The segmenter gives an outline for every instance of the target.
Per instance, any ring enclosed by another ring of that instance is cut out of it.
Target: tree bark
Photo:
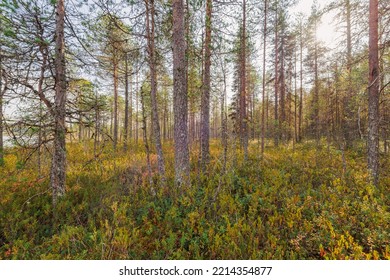
[[[159,119],[158,113],[157,98],[157,77],[156,66],[155,37],[155,24],[154,17],[155,11],[154,0],[145,0],[146,10],[146,24],[148,45],[149,63],[150,72],[151,80],[151,94],[152,116],[152,126],[157,155],[158,167],[159,173],[163,180],[165,180],[165,165],[164,158],[161,141],[161,137]]]
[[[300,88],[299,107],[299,113],[298,132],[298,142],[301,142],[302,140],[302,130],[303,110],[303,25],[301,20],[300,25]]]
[[[190,92],[189,88],[190,88],[188,83],[189,77],[189,63],[191,54],[190,51],[190,47],[188,46],[190,43],[190,15],[191,17],[190,10],[190,3],[189,5],[190,0],[182,0],[185,1],[185,9],[183,3],[184,14],[185,12],[184,18],[185,38],[185,42],[187,42],[186,48],[185,51],[185,71],[186,89],[187,95],[189,91]],[[191,135],[191,123],[186,123],[189,127],[187,128],[188,132],[188,141],[189,149],[191,148],[191,144],[194,139]],[[191,104],[194,98],[190,98],[187,102],[187,108],[189,105],[189,111],[191,111]],[[190,116],[191,112],[187,112],[187,120]],[[203,45],[203,33],[202,35],[202,47]],[[203,65],[203,59],[202,61],[202,67]],[[203,47],[202,50],[203,52]]]
[[[276,1],[275,18],[275,67],[275,71],[274,92],[275,90],[274,97],[275,102],[274,107],[274,120],[275,127],[274,136],[274,143],[276,147],[278,146],[279,142],[279,128],[278,107],[278,58],[278,7],[278,1]]]
[[[116,151],[118,140],[118,67],[117,63],[116,58],[114,58],[113,67],[113,72],[114,92],[114,109],[113,116],[114,120],[113,137],[113,142],[114,151]]]
[[[246,84],[246,0],[243,0],[242,5],[243,5],[242,14],[242,28],[241,51],[241,73],[240,108],[240,132],[241,144],[244,150],[244,158],[247,159],[248,157],[248,136],[247,121],[248,123],[247,117]]]
[[[100,104],[98,98],[98,93],[96,89],[95,94],[95,122],[94,141],[94,156],[96,159],[97,155],[97,151],[99,139],[100,125]]]
[[[3,166],[4,164],[4,152],[3,133],[3,99],[5,88],[3,91],[3,74],[1,48],[1,44],[0,46],[0,166]]]
[[[227,98],[227,88],[226,67],[226,61],[224,58],[222,63],[223,83],[223,91],[221,94],[221,137],[223,149],[223,174],[227,173],[226,172],[227,159],[228,143],[227,122],[226,106]]]
[[[318,62],[318,44],[316,39],[315,38],[314,47],[314,95],[313,99],[314,107],[313,112],[314,110],[315,128],[315,137],[317,145],[318,147],[320,143],[320,132],[319,111],[319,83]],[[314,29],[316,33],[317,31],[317,24],[318,26],[317,18],[315,18],[314,21]]]
[[[42,63],[40,71],[40,75],[37,88],[39,97],[40,96],[44,96],[43,88],[43,84],[45,79],[45,72],[47,67],[48,57],[49,56],[47,47],[43,46],[40,47],[40,52],[42,56]],[[41,174],[41,170],[42,164],[41,166],[42,148],[42,130],[44,130],[43,124],[42,121],[43,114],[42,105],[42,100],[39,100],[39,122],[40,126],[38,134],[38,151],[37,149],[38,157],[37,163],[38,175],[40,178]],[[41,29],[41,35],[43,39],[43,29]]]
[[[130,86],[129,92],[130,96],[129,97],[129,130],[130,146],[132,141],[133,135],[133,83],[132,74],[130,75],[129,88]]]
[[[135,138],[136,144],[138,147],[139,133],[139,90],[138,86],[139,82],[139,74],[137,69],[136,76],[136,89],[135,87],[136,95],[136,101],[135,99],[136,105],[135,123]]]
[[[345,144],[347,149],[352,146],[352,138],[353,134],[351,130],[353,129],[351,123],[353,120],[353,114],[351,101],[352,99],[352,50],[351,27],[351,9],[350,0],[345,0],[346,19],[347,35],[346,33],[347,41],[347,87],[343,101],[343,112],[342,129],[343,131]]]
[[[123,148],[125,152],[127,151],[128,147],[128,141],[129,121],[129,82],[128,77],[129,73],[128,68],[128,53],[125,53],[125,108],[124,127],[124,135]]]
[[[53,204],[56,205],[58,198],[62,197],[65,193],[66,169],[66,150],[65,137],[66,133],[65,120],[66,88],[65,50],[64,31],[64,25],[65,11],[64,0],[58,0],[56,10],[56,39],[55,46],[56,44],[55,53],[55,88],[54,111],[54,121],[55,125],[54,130],[54,149],[51,167],[50,185],[51,185],[53,197]]]
[[[1,50],[1,45],[0,48],[0,166],[3,166],[4,164],[4,153],[3,134],[3,86],[2,81],[3,77],[2,76],[2,69]]]
[[[294,53],[294,142],[297,143],[298,141],[298,135],[297,114],[298,105],[297,94],[297,55],[296,42],[295,40]]]
[[[378,0],[370,0],[369,11],[369,74],[368,97],[368,168],[371,182],[376,186],[378,186],[379,174],[379,99],[380,95],[379,88],[379,70],[378,47]]]
[[[184,24],[184,15],[183,0],[173,0],[173,70],[174,88],[173,92],[174,106],[174,132],[175,168],[175,181],[178,186],[189,185],[190,183],[190,169],[189,160],[188,137],[187,118],[188,120],[188,105],[186,74],[186,57],[185,59],[186,48]]]
[[[145,106],[144,93],[142,88],[141,86],[140,94],[142,114],[142,121],[143,139],[145,148],[147,163],[147,167],[149,182],[151,186],[153,181],[152,178],[152,171],[150,157],[150,149],[148,141],[147,130],[147,122]]]
[[[265,0],[264,3],[264,15],[263,36],[263,60],[262,87],[262,107],[261,136],[261,152],[262,156],[264,154],[265,140],[265,102],[266,74],[266,69],[265,71],[266,63],[266,45],[267,25],[267,4],[268,4],[267,0]]]
[[[280,40],[281,44],[280,49],[280,83],[280,109],[279,107],[280,113],[279,126],[280,136],[282,143],[287,140],[286,139],[286,92],[285,71],[285,48],[284,44],[285,40],[285,33],[284,20],[282,17],[281,25]]]
[[[205,33],[205,53],[204,74],[203,89],[201,99],[201,121],[202,119],[201,128],[201,162],[202,170],[205,171],[210,159],[209,143],[210,133],[210,86],[211,82],[210,77],[211,55],[211,36],[212,14],[212,0],[207,0],[206,3]]]

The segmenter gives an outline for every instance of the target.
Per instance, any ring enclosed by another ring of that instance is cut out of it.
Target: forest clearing
[[[224,1],[202,0],[0,0],[0,259],[119,260],[151,259],[156,260],[225,260],[230,259],[297,260],[390,260],[390,2],[386,0],[254,0]]]

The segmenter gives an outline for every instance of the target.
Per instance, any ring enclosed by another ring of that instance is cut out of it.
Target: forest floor
[[[5,166],[0,168],[0,259],[390,259],[390,157],[381,159],[382,177],[378,188],[367,183],[366,160],[364,150],[347,151],[344,163],[341,151],[331,147],[318,149],[309,143],[288,147],[266,147],[264,157],[260,157],[257,143],[251,143],[249,159],[244,162],[242,154],[229,152],[226,172],[222,171],[222,151],[220,143],[216,141],[211,146],[212,160],[207,175],[199,173],[197,151],[192,152],[191,173],[192,185],[177,189],[173,183],[173,148],[170,143],[164,146],[167,165],[167,180],[164,185],[153,173],[153,181],[149,180],[146,165],[146,157],[141,146],[126,153],[120,152],[115,153],[107,148],[95,159],[92,144],[68,144],[67,194],[53,210],[48,176],[39,178],[34,157],[24,165],[21,161],[23,154],[19,149],[8,150]],[[44,174],[48,174],[49,161],[42,162]],[[152,165],[156,166],[156,155],[151,155]]]

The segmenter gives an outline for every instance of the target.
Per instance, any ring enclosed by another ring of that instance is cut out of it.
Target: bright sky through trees
[[[334,48],[340,35],[335,25],[334,19],[335,15],[332,11],[323,15],[321,19],[321,23],[318,29],[317,35],[318,39],[324,43],[328,46]],[[291,13],[296,16],[300,13],[304,14],[306,17],[310,15],[312,6],[315,0],[300,0],[297,5],[291,8]],[[329,0],[324,0],[322,1],[317,1],[320,8],[322,8],[332,2]]]

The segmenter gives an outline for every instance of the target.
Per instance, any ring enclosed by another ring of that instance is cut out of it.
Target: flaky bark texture
[[[173,94],[174,100],[174,138],[175,160],[175,181],[178,186],[190,184],[189,175],[189,160],[188,137],[187,118],[188,108],[187,101],[186,70],[186,57],[185,59],[186,46],[184,28],[184,9],[182,0],[173,0],[173,68],[174,90]]]
[[[65,119],[66,87],[65,59],[64,48],[64,23],[65,13],[64,0],[58,0],[56,10],[56,38],[55,61],[55,81],[56,79],[55,87],[54,114],[54,121],[55,125],[54,130],[54,151],[52,160],[50,182],[53,194],[53,204],[55,205],[59,197],[63,196],[65,193],[66,163],[65,134],[66,136]]]
[[[201,128],[201,156],[202,170],[205,171],[210,159],[209,143],[210,133],[210,83],[211,85],[210,77],[211,55],[211,32],[212,2],[211,0],[207,0],[206,4],[205,37],[205,53],[204,76],[203,89],[202,93],[201,104],[201,121],[202,119]]]
[[[368,168],[370,175],[371,182],[377,186],[379,177],[379,99],[380,95],[379,88],[379,74],[378,51],[378,0],[370,0],[369,27],[369,74],[368,111]]]
[[[151,79],[151,90],[152,120],[152,124],[155,143],[157,155],[158,164],[158,168],[160,176],[165,180],[165,165],[164,158],[161,141],[161,137],[159,119],[158,113],[157,98],[157,80],[155,46],[155,28],[154,15],[155,13],[154,0],[145,0],[146,9],[147,15],[147,20],[146,24],[147,30],[148,48],[149,60],[149,64]]]

